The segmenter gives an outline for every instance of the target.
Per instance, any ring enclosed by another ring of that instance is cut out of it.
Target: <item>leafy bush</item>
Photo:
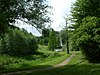
[[[76,41],[76,44],[82,51],[86,57],[90,62],[100,62],[100,58],[99,60],[100,56],[100,23],[98,18],[94,17],[87,17],[83,19],[82,22],[82,23],[78,29],[77,27],[76,34],[73,36],[76,36],[75,43]]]
[[[4,55],[4,53],[12,55],[18,55],[16,56],[24,55],[32,53],[35,53],[38,47],[37,42],[34,36],[29,34],[25,34],[25,33],[17,29],[12,30],[14,29],[9,29],[9,33],[6,33],[3,39],[1,39],[1,48],[0,49],[1,53],[3,53]]]

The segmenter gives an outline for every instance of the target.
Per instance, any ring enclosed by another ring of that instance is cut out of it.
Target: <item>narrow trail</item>
[[[4,74],[1,75],[12,75],[24,73],[31,73],[37,71],[43,71],[53,69],[57,67],[61,67],[67,65],[69,61],[70,63],[71,59],[75,56],[75,53],[74,53],[64,61],[62,63],[55,65],[51,67],[39,69],[37,69],[26,71],[19,71],[10,73]]]
[[[67,65],[75,55],[75,53],[71,55],[71,56],[61,63],[54,66],[55,67],[59,67]]]

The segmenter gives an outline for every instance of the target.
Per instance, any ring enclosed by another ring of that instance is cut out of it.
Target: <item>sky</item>
[[[70,12],[72,3],[73,3],[77,0],[46,0],[50,3],[48,4],[53,7],[53,14],[55,15],[52,16],[53,22],[51,26],[53,28],[55,29],[53,30],[60,31],[61,29],[61,27],[60,26],[65,23],[65,21],[64,17],[67,17],[65,16],[70,14]]]
[[[17,20],[15,24],[15,26],[17,26],[22,29],[23,28],[29,32],[30,33],[31,33],[36,36],[41,36],[41,35],[37,30],[37,29],[32,26],[25,23],[19,20]]]
[[[72,3],[76,1],[77,0],[47,0],[49,5],[54,8],[52,10],[53,15],[51,15],[51,19],[54,21],[51,23],[51,27],[56,31],[60,31],[61,29],[61,27],[60,26],[65,23],[65,21],[64,17],[67,17],[65,16],[70,14],[70,12]],[[28,25],[20,21],[17,22],[17,27],[19,25],[20,28],[24,28],[25,29],[30,33],[30,31],[33,35],[37,36],[41,36],[41,35],[35,28],[30,25]]]

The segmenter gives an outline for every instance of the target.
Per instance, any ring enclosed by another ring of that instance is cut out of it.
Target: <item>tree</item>
[[[100,1],[98,0],[76,0],[76,1],[73,5],[71,13],[72,12],[71,16],[72,14],[72,22],[74,22],[73,26],[72,24],[73,29],[73,33],[71,34],[73,34],[71,38],[72,38],[72,48],[76,50],[80,49],[84,54],[87,59],[91,62],[95,62],[99,61],[100,62],[99,58],[100,56],[100,41],[99,43],[100,37],[99,39],[100,35],[100,32],[99,34],[100,25],[99,27],[100,23],[99,21],[100,15]]]
[[[82,22],[81,26],[78,28],[77,28],[76,32],[77,30],[77,34],[75,35],[76,37],[76,45],[80,48],[78,49],[82,50],[83,53],[87,59],[91,62],[100,62],[99,58],[100,56],[100,25],[99,27],[100,23],[99,21],[100,21],[100,19],[99,19],[96,17],[87,17],[83,19]]]
[[[48,22],[50,20],[48,16],[47,17],[47,12],[48,4],[47,6],[46,2],[43,2],[46,0],[8,0],[10,1],[6,0],[0,0],[0,34],[1,34],[5,33],[8,27],[17,20],[19,20],[23,21],[32,25],[36,28],[42,28],[44,26],[45,22]],[[27,21],[25,20],[26,18],[27,20]]]
[[[52,29],[49,36],[49,40],[48,49],[54,51],[54,50],[57,46],[57,43],[55,31]]]
[[[61,36],[62,34],[63,42],[66,46],[67,50],[67,54],[69,54],[69,36],[68,23],[68,15],[66,19],[65,17],[66,25],[64,31],[63,29]]]
[[[40,40],[43,40],[43,44],[46,45],[48,45],[49,40],[49,36],[50,30],[51,29],[45,28],[43,29],[42,30],[42,37],[44,37]]]
[[[66,44],[67,37],[66,34],[66,30],[64,28],[61,32],[62,43],[63,45]]]
[[[98,0],[75,0],[77,1],[73,4],[71,12],[72,14],[71,13],[72,17],[71,20],[73,24],[71,26],[72,30],[73,28],[73,33],[71,34],[73,34],[71,38],[72,41],[71,44],[72,49],[76,50],[80,50],[79,49],[76,42],[78,42],[76,40],[78,36],[73,36],[76,35],[77,35],[77,33],[76,29],[80,27],[78,26],[81,26],[82,20],[88,16],[94,16],[98,18],[100,18],[100,1]]]
[[[76,23],[73,25],[74,29],[78,28],[80,25],[82,21],[82,19],[88,16],[94,16],[98,18],[100,18],[100,0],[75,0],[77,1],[73,4],[71,12],[72,14],[71,13],[72,17],[72,21]]]
[[[66,28],[61,31],[62,44],[65,45],[67,52],[68,55],[69,53],[69,32],[68,28]]]

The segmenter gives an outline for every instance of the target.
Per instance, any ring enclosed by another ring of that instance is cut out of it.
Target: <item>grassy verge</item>
[[[65,74],[72,75],[100,75],[100,64],[89,63],[88,61],[84,59],[81,53],[82,52],[77,52],[76,57],[71,60],[68,65],[68,66],[65,67],[70,67],[66,69],[60,74],[57,75],[67,75]]]
[[[60,63],[66,59],[66,58],[70,56],[71,55],[68,55],[64,52],[56,52],[48,51],[46,46],[40,46],[43,47],[39,49],[39,53],[38,53],[34,55],[30,55],[21,57],[17,57],[6,55],[0,55],[0,73],[5,73],[18,71],[29,70],[35,70],[33,69],[43,68],[50,67],[56,64]]]
[[[76,52],[76,56],[69,62],[69,64],[63,67],[61,67],[49,70],[43,71],[39,71],[27,74],[25,73],[19,74],[22,75],[100,75],[100,64],[96,64],[90,63],[83,58],[81,52]]]

